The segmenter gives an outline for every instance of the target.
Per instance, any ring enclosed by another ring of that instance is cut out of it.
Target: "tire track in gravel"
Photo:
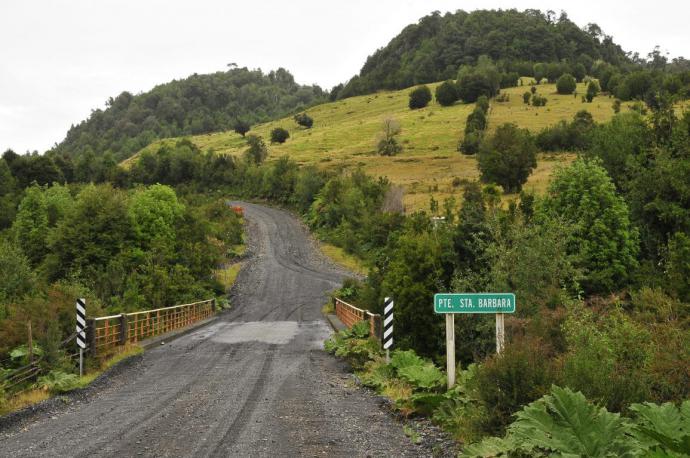
[[[228,448],[233,445],[246,426],[256,407],[257,403],[265,388],[268,381],[268,376],[272,366],[277,348],[275,345],[270,345],[268,349],[266,357],[257,376],[257,380],[234,419],[221,438],[209,455],[214,458],[219,458],[228,456]]]

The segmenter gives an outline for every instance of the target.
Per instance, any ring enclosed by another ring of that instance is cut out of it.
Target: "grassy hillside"
[[[457,104],[451,107],[443,107],[434,102],[422,110],[410,110],[407,105],[409,89],[350,98],[313,107],[308,112],[314,119],[314,126],[310,129],[300,128],[290,117],[255,126],[250,133],[268,138],[272,129],[279,126],[290,130],[290,138],[282,145],[271,145],[269,159],[287,155],[302,164],[316,164],[321,167],[351,167],[362,166],[367,173],[388,177],[391,181],[404,187],[406,208],[410,210],[428,208],[430,195],[439,200],[455,195],[459,200],[463,186],[453,186],[453,179],[474,180],[479,176],[475,157],[457,153],[457,144],[463,134],[466,118],[474,105]],[[522,95],[529,88],[524,86],[503,90],[511,99],[506,102],[492,101],[489,119],[489,130],[504,122],[514,122],[535,132],[560,120],[570,120],[578,110],[586,109],[592,113],[596,121],[605,121],[613,115],[612,99],[604,96],[597,97],[592,104],[581,103],[581,96],[556,95],[555,85],[538,85],[538,91],[549,99],[546,107],[534,107],[523,104]],[[233,131],[191,137],[192,141],[203,150],[212,150],[217,153],[239,155],[246,148],[244,139]],[[376,154],[375,146],[382,122],[388,116],[400,121],[402,129],[400,138],[405,150],[396,157],[381,157]],[[540,155],[537,167],[525,188],[543,192],[554,167],[573,158],[572,154]],[[144,149],[154,151],[164,142],[175,142],[174,138],[152,144]],[[577,87],[579,95],[585,92],[584,83]]]

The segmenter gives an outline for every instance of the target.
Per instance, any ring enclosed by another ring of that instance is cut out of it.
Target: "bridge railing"
[[[355,324],[362,321],[368,321],[369,323],[370,336],[374,337],[380,341],[382,340],[382,318],[380,314],[375,314],[363,309],[361,309],[338,298],[333,298],[335,312],[339,320],[350,329]]]
[[[214,314],[216,309],[215,299],[211,299],[192,303],[124,314],[99,317],[87,320],[87,338],[93,355],[105,352],[128,343],[133,343],[191,325],[196,322],[208,318]]]

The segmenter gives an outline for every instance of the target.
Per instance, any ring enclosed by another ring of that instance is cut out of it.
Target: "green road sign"
[[[497,313],[515,313],[515,294],[511,293],[439,293],[434,295],[434,309],[435,313]]]

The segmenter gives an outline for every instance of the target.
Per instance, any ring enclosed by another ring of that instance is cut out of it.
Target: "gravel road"
[[[425,456],[431,451],[411,443],[403,432],[401,424],[385,411],[375,396],[355,386],[338,361],[323,352],[323,341],[331,331],[320,312],[329,291],[337,287],[347,273],[325,261],[314,247],[305,228],[286,211],[241,202],[247,216],[250,255],[231,293],[232,308],[207,326],[146,352],[139,360],[114,373],[99,386],[12,423],[0,430],[0,456],[77,456],[143,456],[150,457],[187,456]]]

